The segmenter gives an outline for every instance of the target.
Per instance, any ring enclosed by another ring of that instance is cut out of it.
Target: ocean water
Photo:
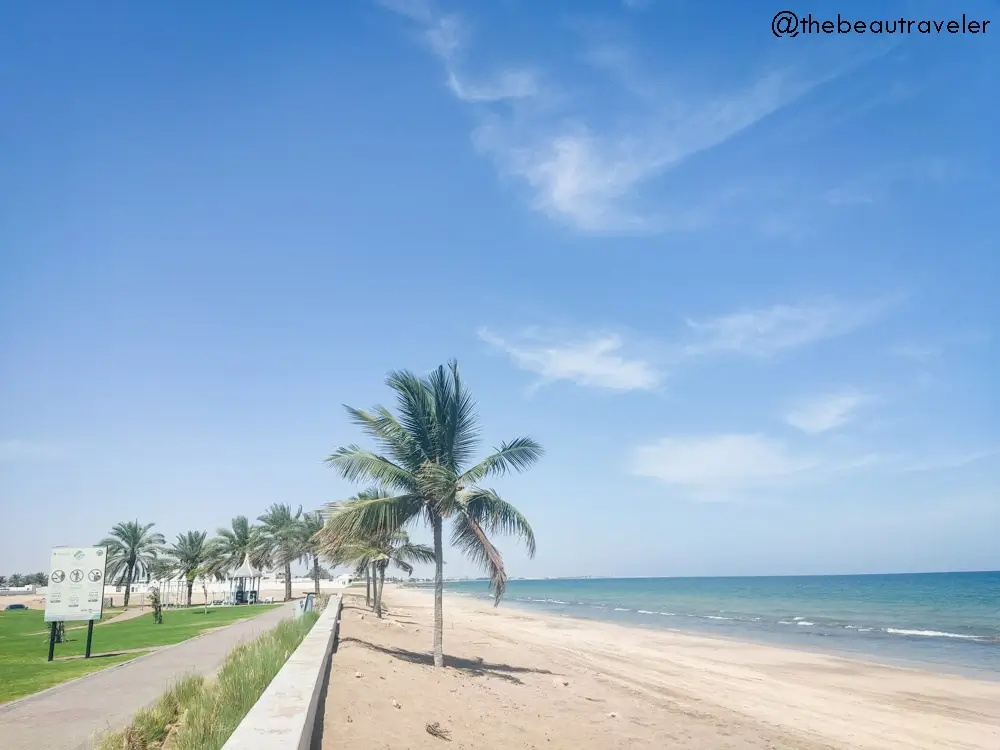
[[[525,607],[565,616],[603,620],[628,625],[665,628],[815,650],[845,652],[855,656],[1000,680],[1000,572],[781,577],[576,579],[510,580],[503,604]],[[453,594],[489,598],[486,581],[447,583],[445,589]]]

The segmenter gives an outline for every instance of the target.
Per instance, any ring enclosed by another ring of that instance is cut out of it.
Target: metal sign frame
[[[107,551],[105,547],[57,547],[52,549],[44,618],[45,622],[86,621],[100,620],[103,612]]]
[[[56,547],[52,549],[44,621],[51,623],[48,656],[48,661],[53,661],[56,634],[59,623],[69,621],[88,621],[85,657],[90,659],[94,620],[100,620],[103,614],[105,578],[107,561],[107,549],[103,547]]]

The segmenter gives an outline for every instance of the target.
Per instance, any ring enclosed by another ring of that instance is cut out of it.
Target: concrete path
[[[96,624],[99,625],[103,625],[115,622],[121,622],[133,619],[152,612],[151,608],[143,608],[135,607],[124,611],[108,619],[103,619]]]
[[[226,655],[238,642],[250,639],[292,614],[296,603],[292,602],[250,620],[237,623],[155,652],[131,662],[104,670],[4,706],[0,706],[0,746],[5,750],[36,750],[40,748],[58,748],[62,750],[87,750],[98,733],[124,726],[137,710],[153,702],[179,677],[187,673],[211,674],[221,665]]]

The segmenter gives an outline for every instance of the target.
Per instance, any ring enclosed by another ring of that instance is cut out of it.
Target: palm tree
[[[33,583],[38,586],[43,587],[48,586],[48,574],[44,572],[38,572],[32,575]]]
[[[485,479],[527,469],[541,457],[544,449],[531,438],[521,437],[503,444],[489,456],[468,468],[481,436],[475,401],[462,384],[457,362],[453,361],[423,379],[408,371],[390,372],[385,384],[396,394],[398,417],[381,405],[367,411],[347,407],[351,420],[376,441],[378,453],[353,444],[339,449],[326,461],[349,481],[369,481],[388,489],[393,496],[359,501],[342,512],[342,529],[347,537],[360,538],[390,534],[414,522],[423,521],[432,527],[435,560],[434,665],[443,667],[443,520],[452,519],[452,543],[487,571],[497,605],[505,590],[507,578],[500,552],[489,539],[489,533],[511,533],[525,540],[529,555],[534,556],[536,539],[525,517],[493,490],[477,486]]]
[[[9,578],[8,582],[10,587],[20,587],[24,585],[24,576],[18,573],[13,573]]]
[[[8,584],[8,580],[7,576],[3,575],[0,575],[0,587],[6,587]]]
[[[414,563],[433,563],[435,559],[434,551],[428,546],[411,542],[408,534],[401,529],[387,535],[356,539],[342,536],[339,531],[339,517],[341,513],[350,511],[352,501],[339,506],[330,522],[319,535],[322,552],[345,562],[354,562],[358,570],[363,567],[374,580],[374,608],[378,617],[382,618],[382,596],[386,569],[393,564],[408,575],[412,575]]]
[[[274,503],[265,514],[259,517],[264,548],[267,552],[267,558],[275,565],[283,565],[285,580],[285,602],[292,598],[291,572],[291,563],[302,556],[305,546],[303,538],[301,522],[302,506],[294,514],[290,505]]]
[[[373,606],[372,596],[373,566],[368,558],[352,559],[347,539],[339,539],[338,535],[342,533],[338,530],[331,529],[324,532],[320,537],[320,542],[322,546],[322,553],[332,560],[335,565],[354,565],[354,577],[359,577],[363,570],[366,580],[366,606]],[[387,493],[376,485],[361,491],[349,499],[348,503],[354,501],[390,497]],[[339,504],[334,503],[327,505],[329,509],[339,513]]]
[[[176,541],[165,553],[172,566],[174,573],[180,576],[186,583],[186,606],[191,606],[192,593],[195,580],[203,571],[203,567],[208,559],[210,550],[206,543],[207,531],[189,531],[183,534],[179,534]]]
[[[311,567],[311,573],[314,583],[314,592],[317,597],[320,593],[320,576],[321,568],[319,560],[320,552],[318,548],[318,541],[315,535],[324,528],[325,521],[323,516],[319,511],[303,514],[300,524],[300,531],[303,539],[302,556],[300,561]]]
[[[261,567],[265,561],[266,555],[259,527],[252,525],[244,515],[233,517],[230,528],[217,528],[217,535],[210,543],[210,566],[213,574],[220,577],[240,566],[247,556],[254,567]]]
[[[115,524],[109,536],[100,541],[97,546],[107,547],[107,576],[115,585],[125,585],[124,606],[128,607],[132,583],[148,571],[150,565],[158,556],[165,541],[163,535],[157,532],[149,533],[155,523],[141,524],[137,520]]]

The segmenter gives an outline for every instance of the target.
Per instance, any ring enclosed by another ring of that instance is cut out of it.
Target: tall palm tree
[[[0,575],[0,587],[6,587],[8,584],[8,580],[7,576],[3,575]]]
[[[20,587],[24,585],[24,575],[17,573],[13,573],[9,578],[8,585],[15,588]]]
[[[189,531],[177,536],[177,540],[165,552],[175,575],[179,575],[186,582],[186,605],[191,606],[193,587],[196,578],[204,572],[203,567],[208,559],[211,551],[209,546],[206,542],[208,532],[202,531]]]
[[[338,449],[326,461],[349,481],[369,481],[386,488],[393,496],[360,501],[342,512],[343,531],[350,537],[390,534],[414,522],[423,521],[432,527],[435,560],[434,665],[443,667],[443,526],[446,519],[452,520],[452,543],[487,571],[497,605],[505,590],[507,578],[500,552],[488,538],[491,533],[512,533],[524,539],[530,556],[535,552],[535,537],[525,517],[493,490],[478,486],[483,480],[528,468],[540,458],[544,449],[531,438],[521,437],[505,443],[481,461],[469,466],[480,440],[480,427],[475,401],[462,383],[457,362],[453,361],[422,378],[406,370],[390,373],[385,384],[396,394],[398,417],[381,405],[367,411],[346,407],[353,422],[376,441],[378,452],[351,445]]]
[[[290,505],[274,503],[260,518],[263,544],[271,564],[283,566],[285,581],[285,602],[292,598],[291,572],[291,563],[302,556],[305,547],[301,525],[302,507],[293,513]]]
[[[246,516],[240,515],[232,519],[230,528],[221,527],[217,529],[217,535],[210,543],[210,567],[213,574],[222,577],[227,573],[239,567],[247,556],[254,567],[261,567],[266,561],[266,553],[259,527],[252,525]]]
[[[162,534],[157,532],[149,533],[155,523],[141,524],[137,520],[115,524],[109,536],[101,540],[97,546],[107,547],[107,577],[115,585],[125,585],[124,606],[128,607],[132,583],[148,571],[150,564],[157,559],[165,540]]]
[[[303,514],[300,524],[300,532],[303,538],[301,562],[309,566],[314,583],[314,592],[318,597],[320,593],[320,576],[321,568],[319,560],[320,552],[318,548],[319,544],[316,534],[323,529],[325,522],[323,515],[317,511]]]

